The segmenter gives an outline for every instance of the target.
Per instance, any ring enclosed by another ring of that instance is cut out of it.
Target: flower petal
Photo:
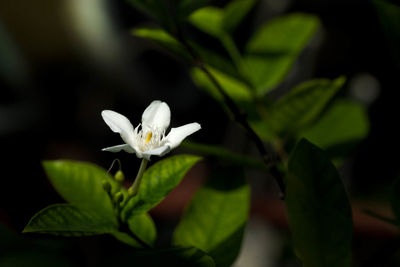
[[[122,144],[122,145],[113,146],[111,147],[103,148],[102,151],[115,152],[121,152],[119,151],[124,150],[126,152],[131,153],[135,153],[135,151],[130,145],[126,144]]]
[[[169,106],[164,102],[157,100],[155,100],[147,107],[143,113],[142,118],[142,125],[145,132],[146,132],[152,128],[155,128],[159,130],[164,131],[164,130],[169,127],[171,114]]]
[[[129,120],[124,116],[116,112],[109,110],[104,110],[101,114],[103,118],[106,123],[111,129],[112,131],[120,134],[124,142],[128,144],[132,144],[134,137],[133,139],[134,132],[133,127]]]
[[[179,127],[177,128],[171,128],[170,132],[166,137],[166,144],[170,146],[171,148],[172,149],[176,147],[188,136],[197,131],[201,129],[201,127],[199,123],[191,123]]]
[[[149,150],[141,153],[141,155],[145,158],[149,160],[151,155],[153,155],[162,156],[168,153],[171,149],[169,145],[166,145],[159,147],[155,149]]]

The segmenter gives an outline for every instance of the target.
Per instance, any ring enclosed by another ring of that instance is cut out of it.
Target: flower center
[[[152,136],[152,132],[149,132],[147,135],[145,143],[146,144],[151,140]]]

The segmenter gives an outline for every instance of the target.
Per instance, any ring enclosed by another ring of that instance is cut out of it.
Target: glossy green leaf
[[[166,195],[178,185],[188,170],[197,162],[201,159],[201,157],[189,155],[178,155],[169,157],[158,162],[152,166],[145,172],[137,195],[129,200],[123,209],[121,213],[123,220],[128,220],[132,216],[144,213],[152,208],[165,198]]]
[[[233,32],[247,14],[249,12],[256,2],[256,0],[236,0],[228,3],[228,4],[224,9],[224,13],[222,21],[222,28],[223,28],[225,32],[229,32],[229,33]]]
[[[66,201],[82,210],[90,211],[117,225],[117,221],[114,212],[112,203],[108,195],[103,188],[102,183],[105,180],[112,184],[115,191],[115,181],[107,174],[105,170],[93,164],[83,162],[58,160],[56,161],[45,161],[43,164],[45,170],[50,181],[57,191]]]
[[[131,30],[133,35],[153,41],[165,49],[188,60],[191,60],[191,57],[182,45],[172,36],[168,33],[162,29],[156,28],[139,28]]]
[[[230,178],[217,185],[215,184],[205,186],[196,193],[174,233],[174,244],[185,246],[194,246],[204,251],[213,257],[217,266],[230,266],[234,261],[239,253],[245,225],[247,221],[250,203],[250,190],[248,185],[244,183],[244,179],[243,172],[233,169],[221,171],[220,175],[225,175]],[[215,183],[220,177],[215,177],[210,180]]]
[[[145,213],[134,216],[131,216],[127,221],[130,231],[132,232],[145,242],[150,245],[153,245],[157,235],[156,228],[154,223],[150,215],[146,213]]]
[[[305,14],[289,14],[291,15],[282,16],[272,20],[260,28],[249,41],[246,46],[244,59],[249,70],[248,75],[258,95],[262,96],[276,87],[282,82],[300,53],[304,48],[319,27],[319,21],[317,17]]]
[[[288,166],[289,175],[286,181],[286,197],[285,201],[287,210],[289,223],[292,234],[296,252],[304,267],[319,267],[323,266],[340,267],[351,266],[351,243],[353,226],[352,223],[351,208],[344,187],[340,178],[338,172],[334,166],[320,149],[305,139],[302,139],[297,145],[290,158]]]
[[[334,152],[334,150],[342,150],[349,146],[351,147],[355,144],[359,142],[367,136],[369,129],[369,123],[365,108],[361,104],[347,100],[337,100],[332,105],[323,115],[319,121],[315,124],[301,132],[300,136],[306,138],[319,147]]]
[[[282,136],[295,133],[317,120],[325,108],[342,86],[345,80],[342,76],[334,80],[322,79],[318,79],[305,82],[296,87],[290,92],[277,101],[270,109],[268,113],[263,114],[264,120],[252,122],[254,129],[262,138],[266,140],[275,134]]]
[[[145,243],[150,246],[153,246],[157,235],[155,225],[150,215],[146,213],[132,216],[127,220],[129,230],[133,233]],[[132,246],[138,248],[143,248],[143,246],[134,239],[129,233],[116,231],[112,233],[115,238],[124,243]]]
[[[25,233],[32,232],[66,236],[83,236],[110,233],[116,230],[116,225],[109,221],[104,220],[95,213],[85,210],[86,211],[81,210],[76,207],[69,204],[55,204],[57,205],[52,205],[40,211],[33,216],[23,231]]]

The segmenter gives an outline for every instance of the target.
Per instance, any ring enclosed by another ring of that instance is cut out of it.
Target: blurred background
[[[236,152],[258,154],[240,127],[233,123],[216,102],[194,85],[188,72],[189,65],[147,41],[130,35],[132,27],[151,24],[149,19],[122,0],[57,0],[16,0],[12,1],[2,0],[0,4],[0,142],[1,146],[0,225],[0,266],[11,266],[52,266],[60,260],[66,266],[97,266],[107,263],[100,255],[110,247],[113,252],[127,251],[128,248],[109,237],[97,237],[68,239],[37,236],[21,236],[20,232],[35,213],[50,204],[63,202],[48,182],[41,166],[41,160],[62,158],[90,161],[107,169],[116,157],[121,159],[126,177],[134,177],[140,161],[130,155],[101,152],[101,148],[120,143],[120,137],[110,131],[99,114],[103,109],[112,109],[127,116],[135,126],[139,123],[144,109],[152,100],[159,99],[168,103],[172,112],[172,127],[191,122],[199,122],[203,129],[190,138],[195,141],[210,144],[219,144]],[[397,238],[398,230],[365,214],[363,208],[373,209],[391,217],[388,201],[384,196],[399,173],[398,157],[400,128],[396,127],[399,89],[398,81],[399,67],[398,39],[389,39],[382,18],[371,1],[357,0],[261,0],[234,34],[240,48],[259,25],[275,17],[292,12],[304,12],[318,15],[323,26],[298,59],[285,83],[287,88],[313,77],[334,78],[344,74],[347,78],[343,94],[366,105],[370,122],[370,130],[367,137],[340,166],[340,171],[354,205],[355,235],[353,245],[356,266],[387,266],[374,264],[375,256],[398,249],[392,242]],[[299,266],[292,253],[283,202],[279,200],[275,182],[255,171],[249,170],[248,175],[254,188],[252,212],[243,247],[237,266]],[[152,213],[159,230],[159,244],[166,244],[183,208],[196,188],[205,180],[210,172],[210,163],[206,160],[191,170],[181,185]],[[223,6],[229,1],[217,0],[212,5]],[[191,152],[181,147],[173,153]],[[218,45],[210,41],[209,46],[218,50]],[[31,265],[24,265],[23,257],[28,258]]]

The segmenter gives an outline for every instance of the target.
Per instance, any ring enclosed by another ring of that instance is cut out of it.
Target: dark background
[[[1,147],[0,192],[0,223],[19,233],[33,214],[45,206],[62,201],[47,181],[40,164],[43,159],[65,158],[90,161],[107,168],[116,156],[124,163],[123,167],[128,177],[133,177],[140,162],[130,155],[100,152],[103,147],[119,144],[121,137],[112,133],[102,120],[100,114],[102,109],[111,109],[126,115],[135,126],[139,123],[142,111],[154,99],[164,100],[171,106],[173,126],[196,121],[202,124],[202,130],[190,138],[196,141],[214,144],[222,144],[237,151],[245,151],[245,148],[235,145],[235,135],[242,136],[240,128],[233,125],[216,102],[194,86],[188,74],[188,64],[164,52],[148,42],[129,35],[129,30],[133,27],[148,23],[149,19],[135,10],[126,1],[56,1],[50,0],[30,1],[0,1],[0,141]],[[352,87],[358,78],[368,78],[376,96],[365,100],[370,118],[370,134],[357,148],[346,163],[343,174],[349,182],[348,189],[352,196],[364,198],[384,192],[398,175],[399,128],[398,123],[398,78],[399,70],[373,5],[368,1],[291,0],[281,1],[266,0],[260,2],[235,33],[235,38],[240,47],[259,24],[281,14],[300,11],[318,15],[322,23],[322,28],[313,42],[300,57],[296,65],[308,68],[298,68],[286,83],[293,84],[315,77],[335,78],[343,74],[349,79],[342,94],[352,96]],[[216,40],[203,39],[203,35],[195,32],[200,41],[219,50]],[[223,5],[228,1],[216,1],[216,5]]]

